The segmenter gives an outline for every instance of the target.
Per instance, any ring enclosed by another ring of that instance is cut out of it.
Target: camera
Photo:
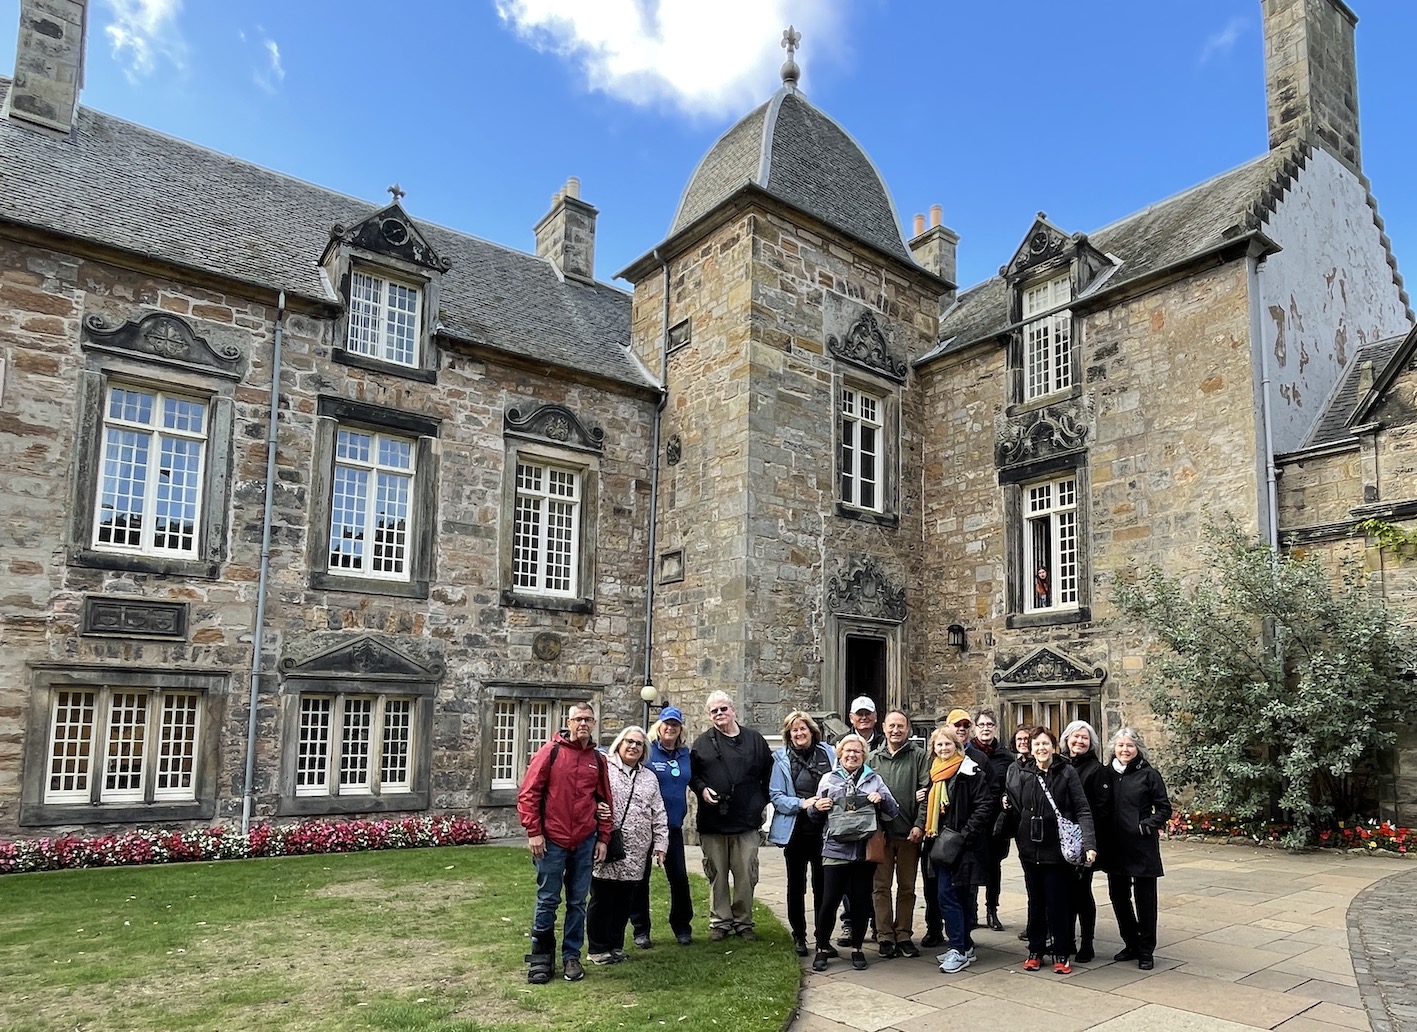
[[[1040,816],[1033,816],[1030,820],[1030,840],[1036,843],[1040,843],[1044,841],[1044,819]]]

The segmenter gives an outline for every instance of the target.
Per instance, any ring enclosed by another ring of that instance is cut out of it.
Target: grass
[[[760,905],[756,917],[760,942],[707,942],[707,885],[695,876],[696,942],[688,948],[675,946],[667,924],[667,889],[657,873],[653,917],[657,946],[618,966],[588,969],[584,982],[527,986],[523,962],[534,899],[534,873],[524,848],[476,846],[3,876],[0,882],[0,1027],[11,1032],[142,1030],[387,1030],[391,1032],[508,1032],[545,1028],[718,1030],[780,1029],[795,1004],[801,970],[784,927]]]

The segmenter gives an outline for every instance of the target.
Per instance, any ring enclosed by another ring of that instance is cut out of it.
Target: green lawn
[[[524,962],[534,894],[534,872],[524,848],[478,846],[2,876],[0,887],[0,1027],[10,1032],[153,1030],[397,1030],[401,1032],[462,1032],[548,1028],[709,1030],[780,1029],[795,1002],[801,972],[784,927],[760,906],[757,915],[760,942],[710,944],[706,936],[707,883],[695,877],[696,943],[685,949],[674,944],[667,925],[667,889],[659,873],[655,882],[656,947],[612,968],[587,965],[587,979],[571,985],[558,977],[549,986],[527,986]]]

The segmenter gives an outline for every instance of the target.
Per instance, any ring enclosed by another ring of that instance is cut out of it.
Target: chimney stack
[[[1361,174],[1355,43],[1354,34],[1357,17],[1342,0],[1262,0],[1269,140],[1270,150],[1276,150],[1297,139],[1307,139],[1329,152],[1353,171]]]
[[[571,176],[564,187],[551,197],[551,211],[535,226],[536,254],[551,260],[565,277],[588,283],[594,282],[594,246],[597,209],[580,199],[580,180]]]
[[[5,115],[67,134],[72,129],[82,83],[86,18],[86,0],[20,0],[20,15],[14,78],[5,107]]]
[[[915,218],[916,236],[908,242],[917,263],[927,270],[948,281],[952,286],[941,298],[941,311],[954,303],[957,292],[956,286],[958,234],[942,224],[942,206],[937,204],[930,207],[930,228],[924,230],[924,217],[918,214]]]

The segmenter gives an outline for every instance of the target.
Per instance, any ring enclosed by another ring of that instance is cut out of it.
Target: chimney
[[[1355,43],[1354,34],[1357,17],[1342,0],[1262,0],[1269,140],[1270,150],[1280,149],[1296,139],[1307,139],[1328,152],[1352,170],[1361,175]]]
[[[580,184],[578,177],[570,177],[562,189],[552,196],[550,212],[535,226],[536,254],[551,260],[565,277],[588,283],[594,282],[594,256],[595,224],[598,213],[596,209],[579,198]]]
[[[67,134],[72,129],[83,79],[84,40],[86,23],[86,0],[20,0],[20,15],[14,78],[5,107],[5,115]]]
[[[942,225],[942,206],[937,204],[930,207],[930,228],[924,229],[924,216],[916,215],[914,222],[917,235],[908,243],[918,264],[949,282],[951,286],[941,298],[941,311],[952,305],[956,297],[957,251],[959,237],[954,231]]]

